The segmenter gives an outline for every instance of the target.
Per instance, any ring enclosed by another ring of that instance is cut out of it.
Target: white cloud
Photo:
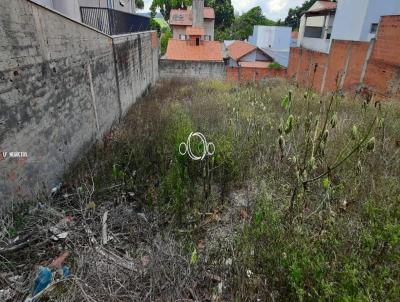
[[[149,11],[150,5],[151,7],[152,0],[144,0],[144,4],[145,4],[143,12],[144,11]]]
[[[251,0],[247,1],[239,0],[232,0],[235,10],[241,13],[245,12],[252,8],[259,5],[262,9],[265,16],[273,20],[283,19],[287,16],[289,8],[297,6],[302,4],[305,0]]]
[[[288,5],[288,0],[270,0],[267,4],[268,9],[272,11],[273,12],[282,12]]]
[[[231,0],[236,12],[243,13],[256,6],[260,6],[262,9],[265,16],[273,20],[284,19],[287,15],[289,8],[297,6],[302,4],[305,0],[244,0]],[[148,11],[151,4],[152,0],[144,0],[145,6],[144,11]]]

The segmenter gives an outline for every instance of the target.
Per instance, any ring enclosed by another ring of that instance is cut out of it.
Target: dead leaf
[[[141,263],[144,268],[148,266],[150,262],[150,256],[146,255],[147,256],[143,256],[141,259]]]
[[[240,215],[241,219],[246,220],[250,219],[249,218],[249,212],[248,214],[247,210],[243,209],[240,210]]]
[[[197,246],[198,250],[202,251],[203,250],[205,249],[206,245],[204,240],[200,240],[197,242]]]
[[[92,201],[90,202],[86,205],[86,209],[91,210],[95,210],[96,208],[96,203]]]

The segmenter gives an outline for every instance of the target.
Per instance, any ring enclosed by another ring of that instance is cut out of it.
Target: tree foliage
[[[231,0],[206,0],[205,2],[205,6],[214,8],[215,14],[215,27],[216,31],[222,31],[228,29],[233,23],[235,19],[234,10],[234,8],[231,2]]]
[[[156,14],[157,9],[159,9],[161,14],[163,15],[165,20],[169,20],[170,15],[170,11],[171,9],[182,8],[186,8],[191,5],[191,0],[153,0],[151,5],[150,7],[151,15],[153,19]]]
[[[135,0],[136,9],[143,9],[144,7],[144,1],[142,0]]]
[[[231,0],[205,0],[205,6],[214,8],[215,14],[215,40],[238,39],[243,40],[248,38],[252,34],[254,25],[275,25],[274,21],[270,20],[263,15],[261,7],[258,6],[251,9],[247,12],[239,16],[235,16],[233,6]],[[166,21],[170,19],[170,10],[178,8],[187,8],[192,4],[192,0],[153,0],[150,8],[153,18],[155,15],[158,8]]]
[[[166,32],[161,35],[160,45],[161,51],[161,55],[165,55],[167,50],[169,40],[172,38],[172,32],[169,30],[166,31]]]
[[[294,8],[290,8],[289,11],[288,15],[283,23],[287,26],[293,27],[291,28],[293,29],[298,29],[300,25],[300,21],[301,15],[311,7],[317,1],[315,0],[306,0],[301,6],[297,6]]]
[[[231,28],[230,38],[233,39],[243,40],[248,38],[253,32],[254,25],[275,25],[275,22],[267,18],[263,15],[261,7],[258,6],[251,9],[247,12],[241,15],[236,17],[235,21]]]

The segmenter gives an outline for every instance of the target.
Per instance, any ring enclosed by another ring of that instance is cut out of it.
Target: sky
[[[248,1],[242,0],[231,0],[236,12],[243,13],[256,6],[260,6],[262,8],[264,15],[268,18],[272,20],[284,19],[287,16],[289,8],[297,6],[302,4],[305,0],[246,0]],[[152,0],[144,0],[145,4],[145,7],[144,11],[148,11],[151,4]]]

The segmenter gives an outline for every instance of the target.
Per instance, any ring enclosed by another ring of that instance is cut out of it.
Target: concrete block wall
[[[132,100],[134,100],[141,96],[151,85],[155,83],[158,77],[158,42],[153,40],[158,38],[155,32],[145,33],[132,34],[117,36],[113,38],[114,48],[117,63],[116,66],[119,91],[119,96],[121,104],[121,112],[123,116],[132,104]]]
[[[205,79],[211,79],[226,80],[226,75],[225,64],[222,62],[193,61],[182,61],[161,59],[159,62],[159,72],[160,78],[176,78]]]
[[[311,88],[315,91],[322,93],[328,93],[338,89],[353,92],[359,88],[364,87],[371,91],[378,99],[383,98],[398,98],[400,95],[400,58],[398,50],[400,46],[400,16],[383,16],[381,20],[376,40],[371,42],[365,42],[337,40],[333,40],[329,54],[314,51],[303,48],[291,48],[289,65],[287,75],[288,79],[296,82],[303,87]]]
[[[286,77],[286,69],[253,68],[247,67],[231,67],[227,66],[222,62],[178,61],[161,59],[159,62],[159,72],[161,78],[177,78],[200,79],[227,80],[231,81],[242,82],[260,81],[265,78]]]
[[[25,0],[0,0],[0,91],[0,207],[12,201],[31,196],[43,188],[47,190],[57,184],[70,163],[87,149],[93,141],[108,131],[113,123],[119,120],[128,107],[158,78],[158,50],[152,32],[141,33],[112,38],[92,29]],[[27,152],[27,158],[12,158],[1,152]]]

